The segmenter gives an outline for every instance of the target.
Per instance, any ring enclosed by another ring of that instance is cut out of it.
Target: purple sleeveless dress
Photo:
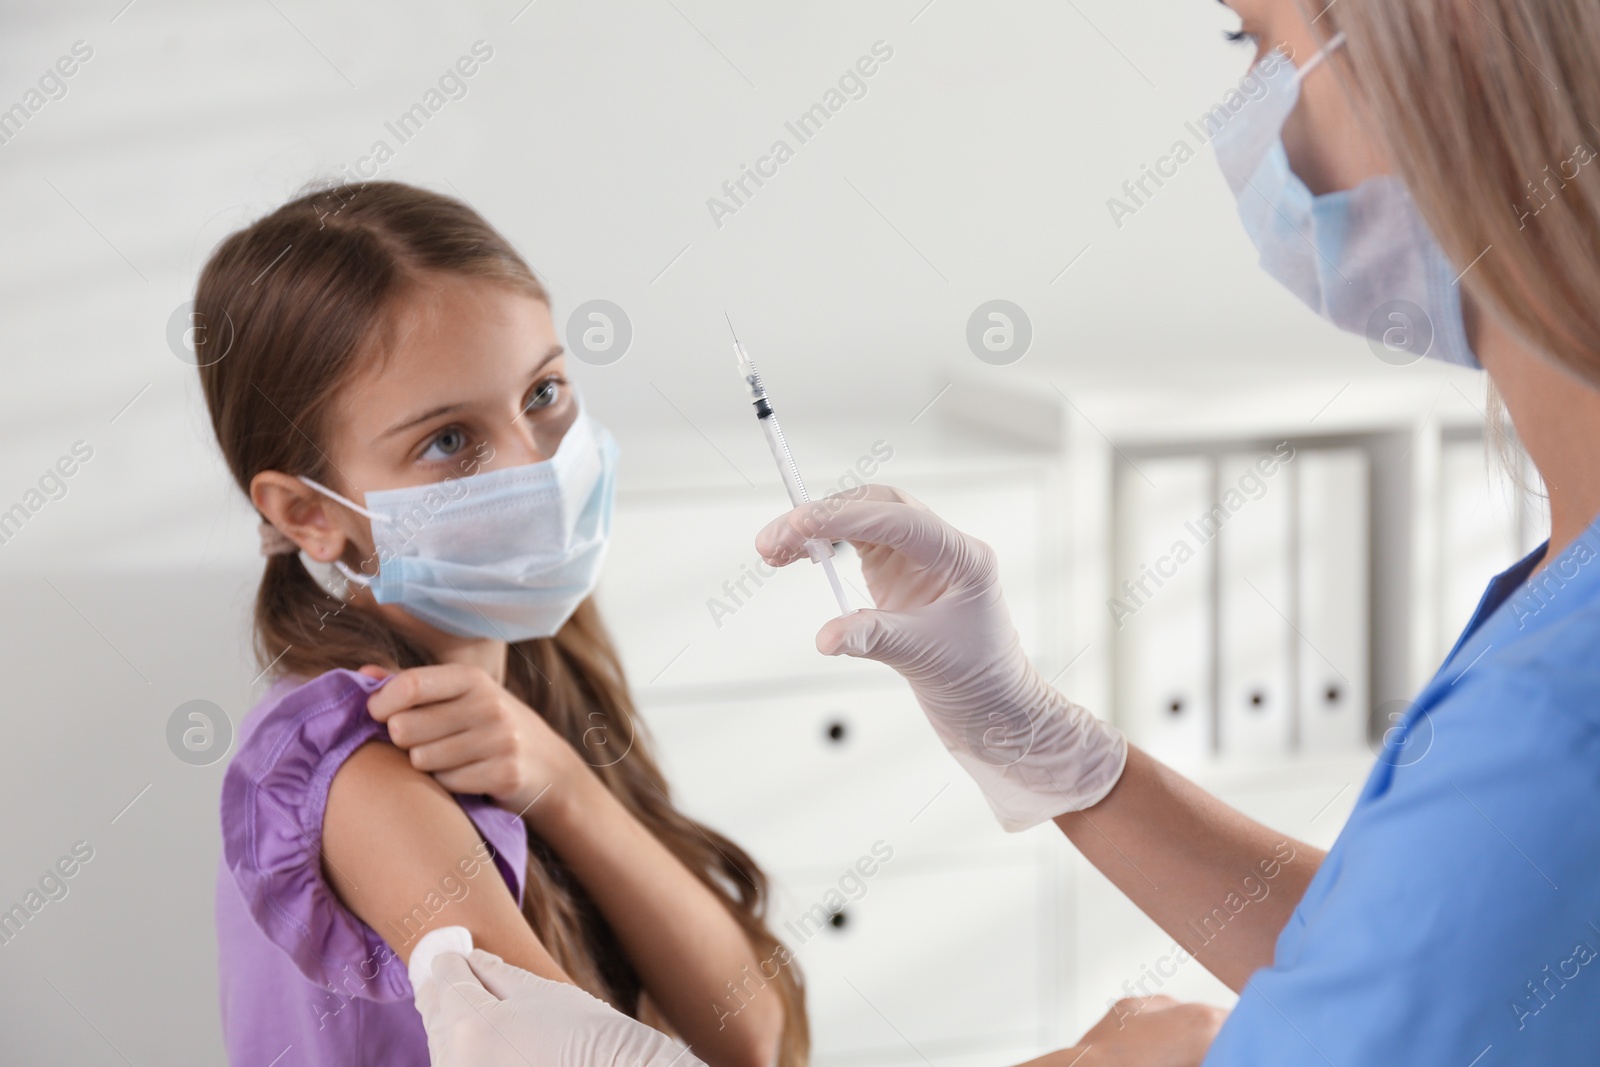
[[[366,741],[388,738],[386,728],[366,714],[367,697],[384,683],[341,668],[311,680],[288,677],[275,683],[241,726],[238,748],[224,776],[221,803],[223,844],[216,900],[222,1023],[228,1055],[235,1067],[320,1067],[330,1065],[382,1064],[386,1067],[428,1067],[427,1041],[405,968],[381,937],[341,904],[324,877],[320,861],[323,819],[331,780],[344,761]],[[456,796],[486,843],[494,866],[520,904],[529,849],[521,820],[482,797]],[[475,877],[493,876],[486,866]]]

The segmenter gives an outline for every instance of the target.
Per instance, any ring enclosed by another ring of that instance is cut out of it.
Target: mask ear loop
[[[1339,31],[1316,53],[1310,58],[1304,66],[1297,68],[1295,76],[1297,82],[1303,81],[1305,77],[1319,66],[1333,52],[1342,47],[1346,39],[1345,31]]]
[[[388,516],[371,511],[312,479],[303,475],[298,475],[299,480],[315,490],[327,496],[375,522],[390,524],[394,521]],[[341,560],[335,560],[333,566],[349,581],[368,588],[376,579],[352,570]]]

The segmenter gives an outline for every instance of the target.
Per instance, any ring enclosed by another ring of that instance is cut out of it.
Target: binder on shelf
[[[1117,488],[1116,542],[1112,597],[1107,605],[1114,619],[1118,721],[1133,742],[1163,760],[1192,763],[1211,752],[1213,726],[1212,663],[1214,548],[1198,531],[1212,499],[1213,462],[1204,455],[1142,459],[1120,469]]]
[[[1298,748],[1303,752],[1326,753],[1359,750],[1366,744],[1369,701],[1370,472],[1367,453],[1358,447],[1303,450],[1292,464],[1298,485],[1297,543],[1298,603],[1297,675]]]
[[[1217,496],[1206,525],[1214,531],[1218,555],[1218,751],[1227,760],[1256,757],[1280,758],[1291,749],[1294,693],[1291,684],[1291,664],[1295,653],[1291,526],[1295,495],[1291,467],[1299,458],[1269,449],[1256,452],[1227,453],[1218,458]]]

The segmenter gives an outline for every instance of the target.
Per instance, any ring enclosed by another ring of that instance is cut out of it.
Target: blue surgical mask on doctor
[[[1319,314],[1343,330],[1366,336],[1382,359],[1400,365],[1424,356],[1470,367],[1480,366],[1467,341],[1457,274],[1430,233],[1401,181],[1389,175],[1370,178],[1347,190],[1315,196],[1291,169],[1280,133],[1299,99],[1301,80],[1344,42],[1342,32],[1297,70],[1281,51],[1272,51],[1257,64],[1253,73],[1267,86],[1265,95],[1250,101],[1213,135],[1212,145],[1264,270]]]
[[[457,636],[517,641],[554,635],[596,586],[609,539],[613,507],[617,445],[607,430],[589,417],[582,405],[550,459],[421,485],[366,492],[366,508],[303,476],[305,484],[371,519],[378,566],[376,577],[356,572],[340,561],[334,564],[349,581],[366,586],[380,604],[397,604],[416,618]]]

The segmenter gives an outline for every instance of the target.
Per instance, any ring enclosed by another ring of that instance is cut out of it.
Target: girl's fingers
[[[408,669],[392,676],[388,683],[368,698],[367,706],[369,714],[377,721],[384,722],[399,711],[423,705],[433,704],[459,697],[471,689],[474,680],[472,669],[459,664],[441,664]]]
[[[399,711],[389,716],[387,724],[390,741],[402,749],[410,749],[472,728],[477,721],[472,708],[463,701],[451,701],[445,703]]]
[[[446,772],[484,761],[497,753],[503,746],[493,738],[485,736],[482,731],[470,731],[461,732],[410,748],[409,755],[413,766],[418,770],[429,773]]]
[[[495,772],[489,761],[481,760],[445,771],[437,772],[430,772],[438,783],[449,792],[457,794],[484,794],[490,791],[486,784]]]

